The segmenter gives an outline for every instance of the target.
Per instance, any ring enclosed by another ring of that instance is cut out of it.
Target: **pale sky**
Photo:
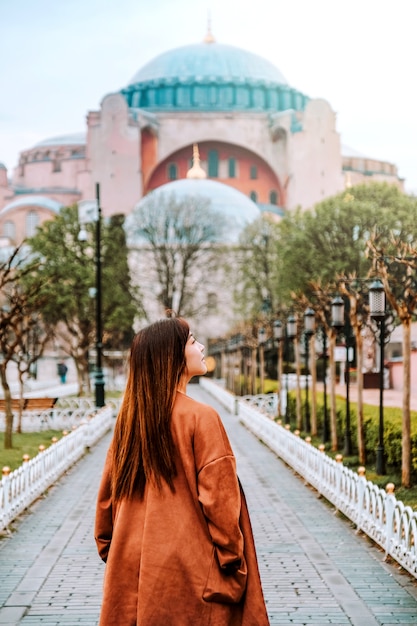
[[[217,41],[249,50],[267,59],[279,68],[290,85],[309,96],[325,98],[337,114],[337,129],[341,135],[342,143],[368,156],[396,163],[401,177],[406,178],[406,191],[417,193],[417,101],[416,49],[417,0],[233,0],[0,0],[0,159],[11,173],[17,162],[19,152],[46,138],[86,130],[85,119],[88,110],[97,110],[103,97],[126,86],[137,70],[158,54],[177,47],[202,41],[206,31],[208,12],[211,17],[212,31]]]

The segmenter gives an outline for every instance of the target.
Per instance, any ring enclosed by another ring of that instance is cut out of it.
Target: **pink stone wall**
[[[389,363],[390,375],[390,386],[394,389],[400,391],[403,389],[403,364],[402,359],[401,361],[397,361]],[[411,360],[410,366],[411,370],[411,380],[410,385],[412,394],[417,394],[417,350],[412,351],[410,356]]]

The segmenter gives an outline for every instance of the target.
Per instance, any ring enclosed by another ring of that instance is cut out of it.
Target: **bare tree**
[[[411,409],[410,405],[411,371],[411,322],[417,306],[417,284],[415,279],[417,268],[417,251],[414,246],[401,240],[393,238],[392,242],[393,248],[396,252],[392,254],[387,254],[379,247],[375,237],[368,242],[368,247],[376,269],[382,280],[387,299],[402,325],[403,331],[403,370],[404,382],[403,387],[402,416],[402,486],[411,487]],[[380,341],[384,341],[384,337],[380,337]],[[380,367],[384,367],[381,362]]]
[[[24,388],[24,384],[26,379],[31,376],[33,368],[43,353],[47,343],[53,336],[53,328],[47,325],[43,320],[40,312],[32,312],[29,310],[23,310],[21,316],[17,318],[14,327],[14,331],[18,344],[11,360],[17,364],[20,390],[20,404],[18,416],[17,432],[22,432],[22,420]]]
[[[220,262],[222,249],[221,243],[227,224],[223,215],[210,208],[210,200],[197,196],[188,196],[178,199],[172,194],[163,197],[160,193],[157,198],[151,195],[135,209],[128,224],[130,240],[139,252],[141,267],[138,273],[142,289],[145,282],[153,287],[154,297],[166,312],[173,311],[178,315],[194,316],[198,311],[199,305],[198,293],[202,291],[211,274],[215,274]]]
[[[13,428],[12,396],[7,376],[7,365],[16,358],[26,340],[30,325],[26,322],[42,307],[42,297],[40,293],[39,285],[32,281],[31,288],[25,288],[25,279],[34,272],[36,265],[32,260],[24,244],[11,251],[10,256],[0,263],[0,291],[1,295],[0,310],[0,348],[2,357],[0,363],[0,377],[4,395],[6,420],[4,444],[5,448],[11,448]]]
[[[361,285],[361,280],[352,274],[348,277],[343,277],[339,279],[339,290],[349,299],[350,305],[349,315],[350,323],[354,333],[356,349],[357,371],[357,432],[358,454],[360,464],[365,465],[366,461],[366,448],[364,418],[363,389],[364,376],[363,375],[363,365],[364,359],[363,355],[364,333],[367,327],[369,316],[369,307],[365,299],[365,294]]]

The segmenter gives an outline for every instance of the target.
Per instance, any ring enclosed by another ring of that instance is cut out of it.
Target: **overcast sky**
[[[0,0],[0,160],[11,170],[16,165],[19,152],[46,138],[56,135],[85,131],[85,116],[89,110],[97,110],[104,95],[126,86],[137,70],[158,54],[173,48],[202,41],[207,28],[207,14],[211,15],[212,31],[217,41],[250,50],[269,60],[280,69],[290,85],[311,97],[326,98],[337,114],[337,128],[344,144],[369,156],[395,163],[406,182],[406,190],[417,193],[417,97],[416,48],[417,0],[20,0]]]

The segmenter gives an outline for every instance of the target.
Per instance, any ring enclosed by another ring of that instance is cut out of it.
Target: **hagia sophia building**
[[[280,70],[267,60],[245,50],[217,42],[209,28],[203,42],[177,48],[161,54],[139,69],[128,84],[118,92],[104,95],[99,110],[87,112],[86,130],[79,133],[46,139],[22,151],[10,181],[6,168],[0,163],[0,242],[15,245],[34,232],[37,225],[59,212],[60,208],[94,196],[96,182],[100,183],[102,215],[130,214],[141,198],[156,188],[185,178],[191,162],[194,144],[198,145],[200,164],[208,179],[237,190],[236,200],[243,195],[253,203],[253,215],[266,211],[278,216],[298,206],[309,208],[320,201],[343,190],[346,185],[367,181],[387,181],[404,188],[394,164],[369,158],[343,146],[336,125],[336,114],[324,99],[312,99],[289,85]],[[234,210],[237,218],[239,201]]]

